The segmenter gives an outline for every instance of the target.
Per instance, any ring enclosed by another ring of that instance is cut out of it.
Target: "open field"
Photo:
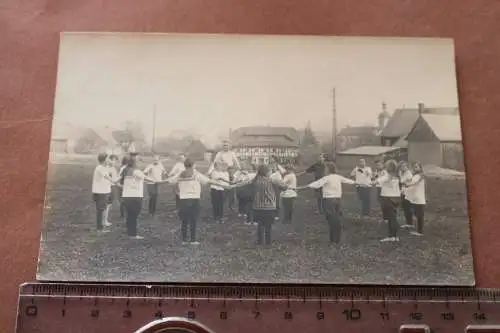
[[[277,220],[273,228],[273,244],[268,247],[255,247],[256,227],[246,225],[233,213],[225,213],[229,220],[224,224],[217,224],[211,220],[211,210],[208,192],[203,196],[202,209],[198,230],[200,245],[180,245],[180,223],[176,215],[172,188],[168,185],[161,185],[157,216],[153,218],[147,215],[145,204],[139,222],[139,231],[145,240],[131,240],[126,237],[124,222],[119,219],[118,207],[113,207],[111,232],[100,236],[95,231],[95,212],[90,190],[93,164],[50,164],[46,209],[38,279],[49,280],[176,282],[283,282],[336,283],[419,284],[473,284],[472,256],[469,245],[469,233],[464,180],[428,179],[425,235],[419,238],[401,230],[401,243],[379,243],[380,239],[387,235],[387,225],[379,220],[379,206],[373,207],[373,217],[364,221],[359,218],[359,205],[353,188],[345,186],[343,209],[343,233],[341,245],[329,245],[327,237],[327,226],[323,216],[314,213],[313,191],[302,191],[296,203],[295,221],[287,227]],[[306,176],[299,178],[299,185],[308,182],[311,178]]]

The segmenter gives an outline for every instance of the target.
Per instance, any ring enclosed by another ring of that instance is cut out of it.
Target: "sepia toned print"
[[[62,33],[38,273],[38,280],[66,281],[389,284],[410,285],[474,285],[474,277],[469,230],[463,146],[452,40],[440,39],[182,34]]]

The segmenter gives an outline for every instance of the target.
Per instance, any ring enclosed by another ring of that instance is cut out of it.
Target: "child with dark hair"
[[[356,185],[356,189],[361,205],[361,216],[368,216],[370,212],[371,206],[372,182],[372,171],[370,167],[366,163],[365,159],[360,159],[359,163],[351,172],[350,176],[355,178]]]
[[[154,182],[159,182],[163,180],[163,176],[166,171],[161,160],[159,155],[155,155],[152,163],[145,168],[144,173],[149,177],[156,181]],[[157,202],[158,192],[158,183],[153,183],[151,184],[147,184],[147,189],[149,197],[148,206],[148,211],[153,217],[156,213]]]
[[[373,182],[378,178],[385,174],[385,168],[383,160],[377,160],[375,163],[375,168],[374,172],[372,176],[372,180]],[[387,219],[384,214],[384,210],[382,209],[381,198],[381,185],[375,183],[373,184],[376,188],[376,195],[381,211],[382,215],[382,219],[383,221],[387,221]]]
[[[417,226],[416,231],[412,231],[411,234],[418,236],[421,236],[423,233],[424,221],[424,213],[426,202],[425,183],[425,179],[422,166],[419,162],[415,162],[412,167],[413,173],[412,179],[406,182],[406,199],[411,203],[412,207],[412,212],[415,216],[417,221]]]
[[[178,187],[179,199],[179,215],[182,221],[181,231],[183,244],[189,243],[192,244],[199,244],[196,238],[197,222],[199,214],[201,193],[201,185],[216,185],[229,188],[229,185],[213,180],[195,170],[194,163],[189,159],[185,159],[184,164],[185,170],[168,178],[164,182],[174,184]]]
[[[124,155],[121,161],[121,165],[118,174],[119,182],[120,186],[118,188],[118,194],[120,205],[120,217],[124,219],[125,215],[126,210],[122,196],[123,190],[123,179],[122,175],[124,170],[127,166],[128,165],[129,157]]]
[[[337,174],[337,168],[333,162],[325,162],[325,171],[326,175],[315,181],[305,186],[299,187],[297,189],[313,188],[314,189],[322,189],[324,213],[329,227],[329,238],[331,243],[339,243],[341,239],[341,211],[342,189],[342,184],[351,184],[355,186],[356,182],[352,180]]]
[[[224,196],[226,203],[227,201],[229,211],[233,212],[236,197],[235,199],[235,189],[231,188],[232,189],[226,189],[224,192]],[[227,169],[228,180],[230,184],[235,182],[238,170],[233,166],[229,166]]]
[[[398,173],[398,163],[394,160],[388,160],[385,164],[385,168],[386,172],[375,180],[375,184],[380,184],[381,188],[381,201],[384,214],[388,221],[388,236],[380,241],[384,242],[395,242],[400,240],[397,236],[399,225],[397,218],[397,210],[401,200],[401,194]]]
[[[232,190],[235,190],[236,198],[238,209],[238,217],[246,217],[246,213],[245,208],[246,204],[245,199],[241,190],[241,186],[237,188]],[[248,172],[249,171],[244,168],[246,167],[242,167],[242,170],[236,170],[232,177],[232,180],[230,177],[230,184],[234,185],[244,181],[246,179]]]
[[[257,244],[260,245],[264,244],[269,245],[271,244],[272,236],[272,226],[275,217],[277,196],[275,190],[275,186],[278,186],[282,189],[287,189],[288,187],[284,182],[270,178],[270,171],[267,165],[260,165],[257,170],[256,176],[250,183],[253,194],[253,201],[252,205],[253,211],[253,218],[258,225],[257,236]],[[240,186],[240,184],[235,186]]]
[[[184,154],[178,154],[177,157],[177,161],[169,172],[168,171],[167,177],[173,177],[179,174],[183,171],[185,170],[184,161],[185,163],[186,157]],[[176,208],[178,212],[179,210],[179,200],[180,200],[177,186],[174,187],[174,192],[176,204]]]
[[[296,176],[299,176],[305,173],[310,173],[314,174],[314,180],[318,180],[325,176],[326,167],[325,166],[326,158],[326,154],[319,154],[318,161],[309,167],[303,172],[300,173]],[[317,209],[319,214],[324,214],[325,212],[323,205],[324,202],[323,197],[322,188],[315,189],[317,204]]]
[[[103,223],[106,228],[113,224],[109,221],[109,213],[113,203],[117,200],[119,196],[118,194],[119,188],[114,184],[119,181],[119,176],[117,171],[116,166],[118,159],[119,158],[113,154],[108,156],[107,162],[107,166],[109,169],[109,175],[112,180],[113,184],[111,187],[111,191],[108,199],[107,206],[104,212]]]
[[[278,183],[283,181],[283,175],[286,171],[278,162],[277,158],[273,156],[271,159],[270,170],[270,178]],[[277,197],[276,204],[276,213],[275,220],[279,220],[280,216],[281,202],[281,187],[277,185],[274,185],[274,189]]]
[[[223,222],[224,208],[224,196],[225,188],[218,185],[221,182],[229,184],[229,176],[226,170],[226,165],[222,163],[215,163],[215,167],[210,176],[212,180],[217,183],[211,185],[211,200],[213,211],[213,216],[215,221],[221,223]]]
[[[137,239],[143,239],[143,237],[138,235],[137,232],[138,217],[142,208],[142,204],[144,193],[144,182],[146,181],[152,183],[156,182],[152,178],[148,177],[141,171],[137,165],[137,160],[134,158],[129,158],[127,165],[122,172],[121,181],[123,184],[123,190],[122,195],[126,211],[126,219],[127,235],[132,238]]]
[[[283,181],[289,188],[281,192],[281,196],[283,207],[283,224],[291,224],[292,222],[294,210],[294,206],[297,195],[297,192],[293,189],[297,187],[297,179],[295,174],[293,165],[290,164],[285,167],[285,173],[283,177]]]
[[[236,192],[238,203],[238,208],[239,212],[238,216],[245,218],[245,224],[256,224],[253,220],[253,211],[252,207],[253,197],[253,192],[251,182],[256,176],[256,169],[255,165],[248,163],[244,166],[245,170],[240,171],[236,171],[234,181],[231,183],[234,184],[236,188]]]
[[[110,173],[108,165],[107,166],[108,155],[104,153],[100,153],[97,157],[98,165],[95,167],[93,175],[92,184],[93,201],[95,202],[96,208],[96,218],[97,230],[100,232],[108,232],[104,229],[105,223],[105,212],[108,205],[109,197],[111,193],[111,187],[113,183],[113,179],[110,177]]]
[[[413,222],[412,206],[410,201],[407,199],[406,194],[407,188],[406,183],[410,181],[413,176],[407,162],[401,161],[399,164],[399,168],[398,173],[400,181],[401,197],[401,202],[405,220],[405,224],[401,228],[410,228],[414,227]]]

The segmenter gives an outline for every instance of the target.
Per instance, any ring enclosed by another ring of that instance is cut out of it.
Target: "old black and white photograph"
[[[270,35],[104,33],[67,32],[61,34],[43,221],[37,278],[46,281],[175,282],[443,285],[475,285],[471,250],[464,155],[453,40],[432,38],[397,38]]]

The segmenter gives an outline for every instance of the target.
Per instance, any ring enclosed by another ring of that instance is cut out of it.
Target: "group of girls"
[[[219,185],[211,185],[211,199],[214,219],[218,222],[224,223],[224,205],[226,201],[230,210],[233,210],[234,202],[237,202],[238,210],[238,217],[243,217],[246,224],[256,225],[253,216],[254,191],[251,181],[257,176],[257,167],[245,160],[238,171],[234,166],[229,166],[223,162],[215,162],[212,171],[207,175],[213,180],[223,182],[232,186],[229,188],[225,188]],[[281,212],[283,212],[283,222],[287,224],[291,223],[295,199],[297,195],[293,189],[287,189],[296,187],[297,180],[293,166],[289,165],[284,167],[274,161],[268,166],[269,170],[269,177],[279,183],[284,183],[288,187],[284,189],[276,184],[272,185],[277,198],[274,219],[279,221]]]
[[[425,180],[422,167],[419,162],[414,162],[410,168],[407,162],[400,162],[399,165],[394,160],[390,160],[385,163],[381,162],[377,162],[376,171],[373,183],[378,187],[378,196],[382,211],[383,220],[388,221],[388,237],[381,240],[384,241],[399,241],[398,234],[400,227],[398,220],[398,210],[401,205],[404,214],[405,222],[401,227],[407,229],[411,229],[415,228],[413,216],[416,220],[416,230],[412,230],[411,234],[418,236],[423,235],[424,219],[424,213],[426,201],[425,188]]]
[[[351,176],[356,179],[356,188],[358,196],[360,200],[362,216],[367,216],[370,212],[372,192],[373,185],[377,190],[377,197],[381,208],[383,221],[388,222],[389,230],[389,236],[382,241],[399,241],[397,236],[400,225],[397,219],[399,207],[401,207],[404,215],[404,224],[400,226],[405,229],[411,229],[415,228],[414,221],[414,216],[416,219],[416,230],[410,231],[414,235],[421,236],[423,232],[424,218],[424,210],[426,202],[425,189],[425,181],[421,164],[415,161],[410,167],[408,163],[404,161],[397,163],[393,159],[386,162],[380,161],[376,161],[374,173],[366,163],[364,159],[361,159],[359,165],[352,170]]]
[[[382,211],[382,218],[388,222],[388,236],[380,241],[387,242],[398,241],[398,207],[402,205],[406,221],[405,228],[413,227],[413,215],[417,220],[417,230],[412,233],[420,236],[423,231],[423,215],[425,203],[425,181],[420,163],[413,163],[411,170],[406,163],[397,164],[394,160],[377,162],[375,172],[369,173],[368,182],[366,177],[357,176],[354,171],[352,179],[339,175],[335,163],[321,160],[323,175],[318,175],[314,181],[304,186],[297,186],[297,176],[292,165],[283,167],[274,161],[269,165],[252,166],[243,164],[239,169],[222,161],[216,162],[210,173],[206,175],[197,171],[192,161],[182,156],[168,175],[158,158],[143,171],[138,167],[136,157],[132,155],[125,160],[120,171],[115,174],[109,171],[116,160],[101,153],[98,157],[99,164],[94,173],[94,183],[102,179],[102,184],[107,182],[106,189],[101,189],[102,195],[93,190],[98,213],[97,224],[98,230],[105,232],[110,225],[106,211],[111,203],[111,187],[117,188],[127,227],[128,236],[138,239],[142,239],[137,233],[137,219],[141,210],[144,193],[144,184],[147,184],[149,196],[149,213],[155,214],[158,189],[159,184],[174,184],[178,214],[182,222],[181,233],[183,243],[197,244],[197,223],[200,210],[200,201],[203,186],[209,185],[214,219],[220,223],[224,223],[224,201],[232,202],[235,197],[238,203],[238,216],[246,218],[244,223],[257,226],[257,244],[271,244],[273,221],[280,219],[279,213],[283,211],[283,224],[290,224],[293,218],[294,206],[298,190],[315,189],[321,196],[319,206],[328,223],[330,242],[338,244],[341,240],[341,218],[342,184],[355,185],[359,192],[376,187]],[[360,168],[368,168],[362,161]],[[363,205],[362,212],[366,212]]]
[[[139,168],[137,160],[137,154],[133,153],[127,156],[123,157],[121,165],[117,171],[118,156],[114,155],[109,155],[102,153],[97,156],[98,164],[94,170],[92,185],[93,199],[96,206],[97,220],[97,232],[102,233],[109,232],[109,228],[112,224],[109,220],[109,212],[112,205],[118,201],[120,208],[120,217],[125,219],[128,237],[139,239],[143,239],[143,237],[137,234],[137,219],[142,209],[144,194],[146,188],[149,197],[148,208],[150,214],[155,216],[158,191],[158,185],[161,183],[165,173],[165,169],[159,158],[155,156],[154,161],[143,170]],[[184,164],[178,161],[168,175],[181,172],[184,168]]]

